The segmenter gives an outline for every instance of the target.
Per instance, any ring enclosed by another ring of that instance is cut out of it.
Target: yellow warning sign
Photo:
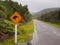
[[[22,18],[20,14],[16,11],[17,12],[14,12],[10,18],[14,24],[17,24],[20,20],[21,22]]]

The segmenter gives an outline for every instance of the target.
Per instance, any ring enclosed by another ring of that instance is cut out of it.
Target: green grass
[[[40,20],[40,21],[44,22],[49,25],[53,26],[57,28],[60,28],[60,25],[58,24],[47,22]]]
[[[14,45],[14,40],[12,39],[8,39],[3,42],[0,42],[0,45]]]
[[[18,32],[19,32],[18,38],[18,42],[27,42],[25,41],[29,40],[30,36],[29,38],[29,34],[32,34],[34,30],[34,28],[33,21],[29,21],[29,22],[23,25],[19,26]]]
[[[60,28],[60,25],[48,22],[45,22],[48,24],[53,26],[57,28]]]
[[[34,30],[33,21],[31,21],[27,22],[27,23],[20,26],[19,24],[18,27],[18,33],[19,31],[18,38],[18,42],[24,42],[28,40],[29,40],[29,39],[28,35],[33,33]],[[14,41],[15,43],[14,38],[13,36],[13,39],[8,39],[3,42],[0,42],[0,45],[14,45]]]

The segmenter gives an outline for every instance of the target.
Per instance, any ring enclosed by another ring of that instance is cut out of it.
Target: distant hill
[[[59,10],[60,8],[49,8],[42,10],[38,12],[31,13],[33,17],[34,18],[38,18],[43,14],[47,13],[51,11]]]

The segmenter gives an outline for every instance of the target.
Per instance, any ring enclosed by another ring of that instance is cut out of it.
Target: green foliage
[[[1,36],[0,38],[0,41],[1,41],[1,37],[4,37],[5,40],[3,40],[4,42],[0,43],[1,45],[13,45],[14,43],[12,38],[13,38],[14,34],[11,34],[11,33],[14,33],[14,24],[11,22],[10,17],[16,11],[22,16],[22,21],[19,23],[19,26],[20,26],[20,23],[22,24],[22,23],[26,23],[29,22],[31,20],[31,14],[29,13],[28,6],[26,5],[23,6],[21,4],[19,4],[17,2],[14,2],[10,0],[8,1],[8,0],[2,1],[0,0],[0,32],[1,34],[0,35]],[[20,28],[18,29],[19,31],[18,32],[19,34],[21,34],[21,37],[18,35],[19,38],[18,38],[20,43],[20,39],[21,39],[21,42],[24,42],[26,39],[27,38],[27,35],[25,33],[28,33],[28,32],[31,33],[33,31],[33,27],[32,26],[28,26],[29,28],[28,28],[24,30],[24,28]],[[9,39],[5,39],[5,37],[9,37]],[[9,36],[12,36],[12,38],[9,37]],[[25,30],[28,30],[28,31],[25,31]],[[29,30],[31,31],[29,32]],[[25,34],[25,37],[24,37]],[[31,25],[33,25],[31,24]],[[22,29],[20,30],[20,29]],[[28,24],[29,25],[29,24]],[[31,28],[32,27],[32,28]],[[2,36],[1,36],[2,35]],[[13,36],[12,35],[13,35]],[[5,36],[5,37],[4,37]],[[10,40],[9,39],[10,39]],[[12,39],[12,40],[11,40]],[[11,43],[11,44],[10,44]]]
[[[27,24],[25,24],[18,27],[18,32],[20,33],[18,34],[18,42],[27,42],[30,38],[28,37],[29,36],[29,34],[32,34],[34,30],[34,25],[33,25],[33,21],[28,22]],[[31,38],[32,38],[32,37]]]
[[[40,18],[39,19],[49,22],[53,23],[60,24],[60,9],[58,10],[52,11],[45,14],[42,14]]]
[[[10,21],[6,20],[2,20],[1,22],[0,20],[0,31],[5,32],[9,31],[10,32],[14,31],[13,30],[13,25]]]
[[[13,24],[9,24],[13,22],[10,22],[10,16],[16,11],[19,12],[21,15],[22,16],[22,20],[25,20],[20,22],[27,22],[28,21],[31,20],[31,16],[28,10],[27,5],[23,6],[20,4],[20,5],[17,2],[9,1],[6,0],[6,1],[2,1],[2,2],[0,2],[0,25],[2,27],[2,30],[8,31],[7,30],[11,30],[11,28]],[[1,21],[3,24],[1,24]],[[10,29],[8,29],[9,27]],[[4,24],[4,26],[3,25]],[[6,30],[5,30],[6,29]]]
[[[7,11],[6,7],[1,4],[0,5],[0,18],[5,18],[6,12]]]
[[[0,42],[0,45],[14,45],[14,43],[13,39],[8,40],[10,39],[5,40],[2,44],[2,42]]]
[[[2,7],[4,7],[4,8],[2,8],[2,9],[5,11],[5,13],[8,13],[5,16],[7,16],[7,19],[9,19],[10,20],[10,18],[9,18],[15,11],[19,12],[21,15],[22,16],[22,20],[27,20],[26,22],[28,21],[31,20],[27,16],[29,15],[30,18],[31,16],[28,10],[28,6],[27,5],[22,6],[21,4],[20,5],[17,2],[13,2],[13,1],[2,1],[2,2],[0,2],[3,6]],[[27,19],[24,18],[25,14],[26,14]],[[4,10],[6,7],[7,11]],[[26,13],[27,13],[27,14]],[[28,19],[28,20],[27,20]]]

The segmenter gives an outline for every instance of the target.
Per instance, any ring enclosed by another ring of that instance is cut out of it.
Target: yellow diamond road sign
[[[14,24],[17,24],[20,20],[21,22],[22,17],[21,16],[18,12],[15,12],[15,14],[14,12],[10,18]]]

